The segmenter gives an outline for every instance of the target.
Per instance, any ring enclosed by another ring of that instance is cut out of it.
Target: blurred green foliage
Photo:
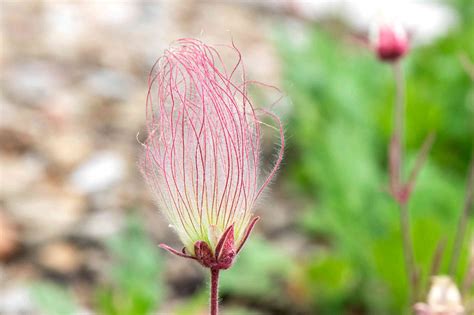
[[[177,315],[188,315],[201,314],[205,314],[208,308],[209,298],[209,291],[204,289],[199,291],[182,303],[175,308],[174,313]]]
[[[157,248],[143,230],[142,225],[136,218],[131,218],[123,231],[108,243],[108,248],[115,261],[110,270],[110,283],[99,289],[98,296],[98,309],[101,314],[110,315],[144,315],[152,313],[158,306],[164,295],[164,284],[161,271],[163,267],[161,258],[158,254]]]
[[[347,308],[347,304],[349,304],[350,294],[355,292],[355,287],[358,283],[358,277],[355,273],[348,260],[329,252],[317,255],[306,265],[301,270],[301,277],[299,281],[303,280],[303,284],[308,286],[307,293],[312,300],[316,299],[318,305],[321,313],[343,313]],[[345,295],[348,299],[340,298]]]
[[[53,283],[47,282],[37,283],[33,285],[30,290],[32,298],[35,303],[43,314],[52,315],[70,315],[77,314],[78,308],[73,296],[71,293],[61,286]]]
[[[287,178],[299,188],[300,193],[313,198],[314,204],[309,206],[301,221],[304,228],[311,235],[329,240],[329,257],[317,257],[308,267],[309,276],[303,280],[312,294],[315,308],[326,314],[337,314],[341,312],[341,304],[359,304],[371,314],[401,314],[406,307],[408,297],[399,226],[398,209],[385,191],[388,182],[386,154],[391,128],[394,87],[390,66],[377,61],[368,49],[355,45],[353,41],[342,41],[323,31],[313,28],[304,42],[296,43],[286,31],[279,32],[278,43],[283,59],[286,88],[292,101],[292,111],[287,127],[288,149],[286,158]],[[461,22],[461,26],[430,45],[414,48],[404,64],[407,82],[407,162],[406,174],[413,165],[414,158],[425,137],[432,131],[436,131],[437,139],[427,164],[421,173],[409,206],[411,215],[417,260],[423,269],[425,283],[435,249],[440,239],[445,239],[451,244],[463,200],[465,177],[473,141],[474,87],[459,61],[459,54],[464,53],[474,60],[474,23],[473,19]],[[442,272],[447,272],[446,267],[449,255],[445,255]],[[461,266],[466,264],[466,249]]]
[[[262,239],[254,235],[249,240],[240,254],[232,268],[221,273],[220,291],[224,294],[230,294],[237,296],[251,298],[254,300],[263,299],[269,300],[278,298],[283,295],[282,287],[281,283],[286,279],[292,267],[292,262],[290,258]]]
[[[147,315],[153,313],[157,308],[164,295],[164,282],[162,276],[162,262],[156,247],[145,233],[141,222],[136,218],[130,217],[124,230],[108,242],[107,248],[115,262],[110,266],[109,282],[100,286],[97,293],[97,307],[93,310],[97,310],[99,314],[110,315]],[[60,286],[52,283],[35,283],[31,289],[31,295],[42,312],[48,315],[60,315],[77,314],[79,307],[72,294]]]

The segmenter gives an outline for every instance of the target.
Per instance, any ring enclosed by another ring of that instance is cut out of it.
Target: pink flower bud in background
[[[242,247],[258,218],[253,216],[252,210],[258,197],[274,175],[282,159],[284,143],[282,126],[277,116],[264,110],[254,108],[248,96],[248,87],[250,82],[246,80],[240,53],[233,45],[229,46],[236,54],[236,65],[226,68],[221,57],[215,48],[193,39],[181,39],[168,49],[155,65],[150,73],[147,103],[147,125],[148,137],[145,144],[144,156],[141,161],[141,169],[161,211],[165,215],[185,246],[181,253],[165,245],[161,246],[174,254],[197,260],[204,266],[213,269],[226,269],[230,267],[236,255]],[[277,123],[281,142],[275,164],[265,177],[261,171],[261,118],[265,114]]]
[[[394,23],[383,22],[375,24],[371,29],[370,36],[371,44],[379,59],[383,61],[392,62],[397,60],[405,55],[409,48],[409,42],[407,34],[404,28],[400,24]]]

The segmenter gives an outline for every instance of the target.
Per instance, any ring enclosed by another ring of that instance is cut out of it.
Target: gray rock
[[[21,193],[29,189],[33,185],[39,182],[44,177],[44,166],[41,162],[34,158],[26,155],[21,157],[14,157],[6,155],[0,155],[0,198],[7,198]]]
[[[70,177],[69,181],[74,188],[83,193],[88,194],[99,192],[104,190],[120,182],[124,176],[125,172],[125,161],[123,157],[116,153],[111,151],[104,151],[95,154],[88,160],[77,168]]]
[[[121,100],[121,101],[126,100],[135,84],[135,82],[132,77],[122,72],[104,69],[101,69],[90,74],[85,80],[84,85],[88,92],[93,94],[93,95],[108,99]]]
[[[63,88],[65,84],[65,80],[64,76],[53,64],[40,61],[31,61],[27,63],[16,64],[9,67],[2,76],[4,79],[4,87],[7,95],[11,97],[15,100],[21,103],[32,106],[40,106],[45,105],[44,100]]]
[[[16,315],[17,314],[37,314],[39,313],[35,310],[35,306],[30,296],[28,288],[20,286],[13,286],[0,289],[0,314]]]
[[[88,216],[78,227],[76,234],[83,237],[89,238],[100,241],[104,241],[108,239],[119,232],[122,228],[124,224],[124,217],[116,212],[103,210],[95,212]]]
[[[36,243],[66,234],[69,231],[79,222],[86,208],[85,200],[82,196],[72,191],[51,186],[46,182],[41,186],[25,195],[12,198],[6,202],[5,209],[12,219],[19,224],[23,231],[21,235],[22,240],[28,243]]]

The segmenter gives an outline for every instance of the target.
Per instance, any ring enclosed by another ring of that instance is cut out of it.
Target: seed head
[[[274,175],[282,159],[284,143],[282,127],[278,117],[268,111],[255,109],[248,96],[248,86],[250,82],[246,80],[240,54],[233,44],[229,47],[234,50],[238,58],[236,65],[230,69],[226,68],[217,50],[195,39],[181,39],[171,46],[155,64],[150,74],[147,102],[147,127],[148,137],[144,145],[145,149],[140,165],[144,177],[152,192],[161,211],[168,219],[184,245],[182,253],[165,245],[161,246],[173,253],[198,260],[203,266],[227,269],[242,246],[258,218],[253,218],[252,210],[258,197]],[[270,172],[264,177],[261,171],[261,115],[267,115],[275,121],[280,134],[281,144],[276,161]]]

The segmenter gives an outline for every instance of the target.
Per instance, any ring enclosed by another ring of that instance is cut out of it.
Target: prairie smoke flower
[[[248,96],[247,88],[250,82],[246,80],[240,54],[233,44],[230,48],[237,52],[238,60],[234,67],[227,69],[216,49],[195,39],[181,39],[171,46],[155,64],[149,76],[149,89],[147,99],[147,125],[148,137],[145,143],[145,152],[140,164],[143,175],[152,192],[161,211],[170,222],[170,226],[176,231],[184,246],[183,251],[177,251],[164,244],[160,246],[175,254],[199,261],[203,266],[218,270],[229,268],[259,217],[253,217],[252,210],[258,197],[274,175],[282,159],[284,143],[282,127],[278,117],[267,111],[254,108]],[[281,144],[275,164],[266,176],[261,176],[261,115],[267,115],[277,123],[280,134]]]
[[[409,48],[409,42],[407,34],[405,30],[401,25],[397,23],[382,22],[373,25],[371,29],[370,40],[371,38],[371,43],[379,59],[383,61],[392,62],[397,60],[405,55]]]
[[[384,62],[390,62],[393,68],[396,89],[394,107],[393,131],[390,143],[388,149],[389,173],[390,182],[389,191],[393,198],[399,206],[400,220],[404,258],[408,281],[410,285],[410,304],[412,305],[416,302],[415,297],[418,296],[420,275],[416,263],[412,238],[410,227],[410,219],[408,207],[408,203],[418,174],[425,162],[434,139],[433,134],[427,137],[420,151],[416,160],[415,167],[411,170],[408,180],[403,177],[404,155],[405,113],[405,93],[403,72],[403,68],[399,60],[408,50],[409,43],[407,35],[403,27],[399,24],[384,20],[373,25],[370,30],[370,41],[379,59]]]

